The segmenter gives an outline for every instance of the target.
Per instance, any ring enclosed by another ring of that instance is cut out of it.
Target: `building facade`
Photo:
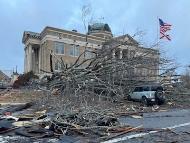
[[[140,47],[139,47],[138,43],[133,38],[128,35],[116,37],[113,37],[110,27],[106,24],[97,23],[92,25],[88,26],[88,33],[84,34],[80,33],[75,30],[69,31],[52,27],[45,27],[41,33],[37,33],[28,31],[25,31],[23,35],[22,41],[24,45],[25,56],[24,61],[24,73],[32,71],[36,74],[42,74],[45,72],[59,71],[61,67],[59,60],[61,59],[69,66],[73,64],[79,56],[82,53],[86,50],[90,51],[96,49],[100,49],[105,42],[111,39],[123,40],[128,41],[127,46],[121,46],[117,48],[120,50],[115,51],[112,56],[115,57],[122,58],[130,56],[134,56],[140,52],[141,54],[149,49]],[[148,73],[152,72],[153,76],[154,75],[158,74],[158,67],[156,67],[154,71],[144,71],[141,69],[140,71],[136,70],[134,71],[138,72],[143,73],[143,72]],[[155,50],[152,56],[153,57],[159,58],[158,52]],[[84,55],[83,59],[93,56],[89,53]]]

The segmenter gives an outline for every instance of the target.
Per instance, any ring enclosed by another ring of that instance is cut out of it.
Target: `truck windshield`
[[[151,91],[155,91],[159,90],[163,91],[163,87],[161,86],[153,86],[152,88],[151,86]]]

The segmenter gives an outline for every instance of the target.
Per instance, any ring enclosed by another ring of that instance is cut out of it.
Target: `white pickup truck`
[[[128,99],[128,100],[132,100],[141,101],[143,104],[148,105],[151,103],[162,104],[165,102],[165,98],[164,94],[163,87],[159,85],[141,85],[143,86],[138,86],[134,88],[134,89],[130,94],[129,92]]]

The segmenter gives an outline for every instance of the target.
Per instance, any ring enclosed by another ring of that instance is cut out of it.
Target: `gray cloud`
[[[84,4],[91,4],[93,17],[96,21],[99,17],[104,17],[104,20],[98,20],[100,21],[107,22],[111,27],[114,34],[117,35],[125,33],[134,34],[137,29],[143,30],[146,34],[143,39],[143,41],[146,45],[150,45],[156,41],[158,25],[158,21],[157,16],[161,18],[165,21],[172,24],[172,30],[170,33],[172,37],[172,42],[167,42],[163,41],[162,48],[168,53],[166,54],[177,58],[178,62],[185,65],[190,63],[190,58],[188,58],[188,53],[190,53],[190,40],[189,42],[190,32],[188,27],[190,24],[190,15],[188,11],[190,3],[190,1],[184,0],[177,1],[171,0],[116,0],[75,0],[71,1],[67,0],[62,1],[60,0],[31,0],[33,1],[23,0],[16,1],[10,0],[0,0],[0,19],[1,23],[0,30],[0,37],[1,41],[0,52],[0,69],[12,69],[15,65],[19,65],[19,71],[23,71],[23,59],[24,57],[23,46],[21,42],[23,31],[28,30],[39,32],[47,25],[71,30],[72,29],[77,29],[81,32],[84,32],[84,30],[81,18],[81,9]]]

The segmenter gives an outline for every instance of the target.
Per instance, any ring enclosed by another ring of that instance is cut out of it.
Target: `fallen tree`
[[[60,94],[65,95],[79,95],[87,93],[88,94],[92,93],[99,96],[103,96],[112,97],[116,95],[118,97],[123,97],[135,86],[141,84],[152,82],[158,82],[160,77],[166,72],[174,69],[172,61],[161,57],[159,50],[155,48],[157,46],[155,45],[149,48],[144,48],[139,45],[130,35],[124,35],[117,38],[113,38],[105,42],[100,49],[91,49],[87,48],[77,59],[71,66],[68,66],[62,59],[58,59],[61,65],[61,70],[57,72],[51,72],[52,76],[48,81],[48,86],[49,90],[54,91],[58,90]],[[86,56],[87,54],[92,56]],[[57,56],[53,55],[55,57]]]
[[[128,34],[117,37],[113,37],[105,39],[105,41],[99,48],[95,49],[88,47],[89,38],[89,30],[87,33],[87,19],[91,10],[90,6],[87,5],[82,8],[82,19],[86,33],[86,37],[85,40],[86,44],[84,48],[85,50],[79,55],[77,59],[72,65],[68,65],[62,58],[59,58],[52,52],[50,57],[58,60],[61,66],[58,72],[53,71],[52,59],[50,59],[51,63],[51,72],[48,72],[53,75],[46,81],[47,89],[52,92],[50,93],[71,96],[75,95],[76,97],[88,95],[94,95],[100,97],[104,97],[115,100],[115,98],[122,97],[126,96],[136,85],[148,83],[153,82],[159,82],[161,77],[166,73],[176,68],[172,60],[168,60],[168,59],[162,56],[159,50],[159,43],[157,43],[148,48],[142,47],[134,38],[140,35],[141,37],[141,32],[138,32],[132,36],[129,36]]]

